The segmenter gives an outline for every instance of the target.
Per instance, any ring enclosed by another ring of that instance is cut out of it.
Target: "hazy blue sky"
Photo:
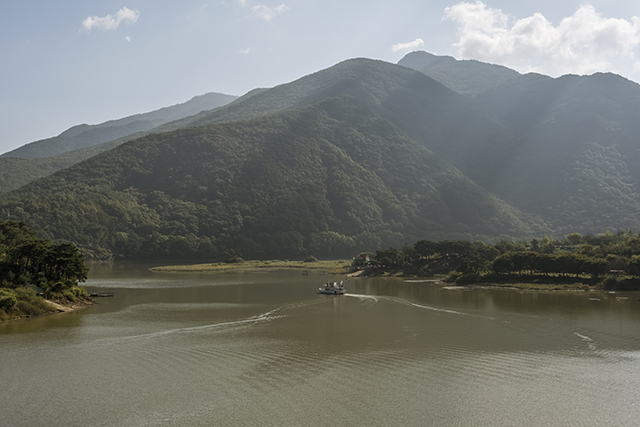
[[[93,124],[178,103],[209,91],[240,95],[256,87],[267,87],[285,83],[352,57],[366,57],[396,62],[410,50],[424,50],[438,54],[504,64],[522,72],[536,71],[555,76],[568,73],[590,74],[596,71],[612,71],[639,82],[640,76],[640,1],[520,0],[449,1],[409,0],[384,1],[370,0],[180,0],[100,0],[3,0],[0,4],[0,153],[38,139],[53,136],[78,123]]]

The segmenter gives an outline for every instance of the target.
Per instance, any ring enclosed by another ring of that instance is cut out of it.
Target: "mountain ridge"
[[[453,70],[449,76],[467,85],[464,92],[455,91],[424,73],[404,66],[363,58],[352,59],[272,89],[257,89],[227,105],[163,124],[144,135],[136,135],[90,147],[94,150],[117,147],[0,197],[0,218],[26,219],[50,237],[74,240],[96,258],[151,259],[155,257],[194,256],[218,257],[227,249],[240,249],[248,256],[299,257],[309,251],[324,256],[395,246],[418,239],[524,239],[544,234],[597,233],[609,229],[640,228],[640,172],[633,165],[640,161],[640,122],[640,86],[621,77],[604,73],[556,78],[510,71],[491,64],[483,64],[481,79],[473,78],[479,63],[426,55],[409,64],[418,67],[428,59],[427,70]]]
[[[40,231],[53,238],[71,238],[96,257],[120,257],[217,256],[231,247],[249,256],[263,256],[267,253],[301,257],[307,249],[325,257],[335,252],[345,256],[361,245],[373,250],[386,245],[395,245],[419,238],[477,238],[530,236],[534,231],[523,214],[470,181],[466,176],[421,144],[402,133],[394,124],[382,116],[357,78],[349,95],[345,93],[324,97],[314,104],[244,120],[181,128],[170,132],[152,134],[124,144],[2,197],[0,215],[27,219],[39,225]],[[459,96],[433,81],[430,86],[457,100]],[[59,216],[62,199],[69,211]],[[411,71],[421,81],[427,79]],[[372,61],[368,66],[381,67]]]
[[[404,56],[397,64],[409,68],[416,70],[432,78],[453,90],[467,96],[474,97],[487,90],[517,79],[521,74],[516,71],[504,66],[486,63],[475,60],[458,60],[449,56],[438,56],[422,51],[414,51]]]
[[[111,120],[95,125],[82,124],[71,127],[57,136],[32,142],[0,155],[0,158],[7,157],[30,158],[42,158],[111,141],[136,133],[150,130],[162,124],[175,119],[192,115],[204,110],[216,108],[233,101],[239,97],[216,93],[209,93],[196,96],[185,102],[162,108],[145,113],[136,114],[119,119]]]

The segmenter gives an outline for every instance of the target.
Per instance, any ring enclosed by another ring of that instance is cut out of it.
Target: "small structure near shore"
[[[89,293],[89,297],[114,297],[115,293],[113,292],[109,292],[111,293]]]
[[[353,260],[352,265],[354,269],[359,270],[366,267],[370,266],[372,254],[368,252],[363,252],[354,257]]]

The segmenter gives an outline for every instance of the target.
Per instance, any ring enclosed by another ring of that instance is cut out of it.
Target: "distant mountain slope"
[[[150,134],[88,159],[105,147],[112,148],[138,134],[65,154],[86,161],[0,197],[0,218],[23,219],[52,237],[69,239],[82,245],[98,258],[219,257],[227,248],[240,249],[250,257],[294,257],[312,250],[316,255],[339,256],[351,251],[401,245],[419,238],[526,238],[533,235],[602,232],[619,228],[640,230],[640,117],[640,86],[616,75],[566,76],[557,79],[535,74],[497,78],[471,98],[457,93],[423,73],[402,66],[366,59],[353,59],[272,89],[258,89],[225,106],[164,124],[146,132]],[[410,57],[416,67],[428,56]],[[55,157],[47,161],[70,161]]]
[[[70,239],[90,251],[95,257],[160,258],[218,257],[230,247],[252,257],[282,257],[303,256],[310,249],[318,256],[347,255],[358,248],[372,250],[421,238],[470,238],[474,236],[528,236],[534,232],[522,214],[471,182],[467,177],[409,138],[354,97],[342,94],[301,109],[246,121],[196,127],[152,135],[125,144],[0,198],[0,216],[27,220],[50,237]]]
[[[613,74],[597,74],[590,76],[564,76],[556,79],[530,73],[511,83],[480,95],[477,100],[493,112],[517,138],[504,156],[502,168],[484,171],[485,187],[524,210],[542,215],[559,233],[603,231],[607,229],[640,229],[640,171],[637,167],[640,159],[640,85]]]
[[[118,139],[133,134],[150,130],[164,123],[199,113],[204,110],[210,110],[228,104],[238,97],[216,93],[209,93],[204,95],[194,97],[190,101],[150,112],[131,116],[117,120],[110,121],[96,125],[78,125],[67,130],[58,136],[30,143],[9,152],[2,154],[0,157],[14,157],[31,159],[48,157]]]
[[[345,61],[287,84],[261,91],[214,111],[208,111],[160,126],[156,131],[168,131],[188,127],[248,119],[311,105],[328,97],[340,95],[350,95],[396,126],[411,137],[455,166],[461,168],[481,157],[485,159],[489,168],[499,161],[504,144],[509,144],[510,135],[505,133],[504,126],[499,123],[476,102],[453,91],[420,72],[382,61],[359,58]]]
[[[537,74],[522,75],[505,67],[472,61],[458,61],[449,57],[441,57],[422,52],[413,52],[402,59],[398,64],[422,71],[450,88],[474,97],[475,102],[500,122],[508,135],[506,139],[496,133],[493,139],[481,138],[472,146],[453,139],[446,157],[477,183],[525,212],[539,215],[559,234],[574,232],[601,232],[607,229],[640,229],[640,171],[636,166],[640,159],[640,85],[613,74],[597,74],[590,76],[563,76],[557,79]]]
[[[81,149],[75,150],[44,158],[26,159],[14,157],[0,157],[0,195],[12,191],[25,185],[37,179],[48,176],[60,170],[105,151],[107,151],[124,142],[134,139],[143,135],[135,134],[117,140],[95,145]]]
[[[161,126],[160,130],[173,130],[186,127],[248,119],[311,105],[327,97],[345,94],[351,95],[372,106],[389,109],[396,99],[414,88],[419,89],[423,97],[427,94],[439,98],[450,97],[450,92],[433,80],[419,73],[386,62],[362,58],[345,61],[327,69],[322,70],[289,83],[277,86],[271,89],[258,91],[218,110],[205,112]],[[464,99],[460,98],[455,106],[466,109]],[[429,101],[434,105],[437,101]]]
[[[373,109],[431,150],[444,157],[458,167],[464,167],[466,157],[474,159],[480,154],[485,155],[490,163],[494,161],[492,150],[501,151],[493,146],[495,141],[507,142],[508,138],[499,124],[466,98],[449,90],[432,79],[418,72],[384,62],[365,59],[356,59],[346,61],[293,82],[270,89],[257,89],[228,105],[171,122],[147,131],[160,132],[208,124],[247,119],[306,106],[335,95],[350,94]],[[30,181],[30,175],[22,174],[23,180],[13,179],[15,185],[4,188],[5,192]],[[144,135],[142,131],[114,141],[119,143]],[[76,159],[86,158],[87,149],[77,152]],[[51,172],[54,162],[46,161],[46,172]],[[64,159],[71,164],[72,157],[68,156]],[[72,128],[69,133],[77,132],[78,128]],[[109,148],[117,145],[109,141]],[[19,169],[13,175],[22,175]],[[45,176],[44,171],[37,176]],[[458,125],[466,122],[466,126]]]
[[[455,91],[468,96],[475,96],[489,89],[497,87],[517,79],[521,75],[517,71],[498,65],[485,63],[474,60],[458,60],[449,56],[438,56],[422,51],[416,51],[408,54],[400,60],[398,64],[421,72]]]

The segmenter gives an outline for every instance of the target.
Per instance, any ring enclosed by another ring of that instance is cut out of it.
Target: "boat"
[[[345,294],[345,291],[342,280],[340,283],[336,282],[330,283],[325,283],[320,289],[319,287],[319,292],[322,294],[327,294],[340,295]]]

